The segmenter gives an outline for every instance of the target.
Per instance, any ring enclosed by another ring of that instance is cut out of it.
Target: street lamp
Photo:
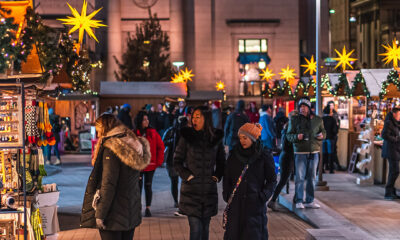
[[[317,63],[316,72],[316,114],[319,116],[323,115],[322,114],[322,103],[321,88],[320,55],[319,41],[320,41],[320,20],[321,13],[320,15],[321,5],[321,0],[316,0],[316,65]],[[316,189],[322,191],[327,191],[330,189],[329,188],[326,181],[323,181],[323,164],[321,156],[321,152],[319,152],[319,170],[318,181],[316,185]]]
[[[184,62],[180,61],[176,62],[173,62],[173,64],[176,68],[177,66],[177,70],[179,73],[179,68],[184,65]]]

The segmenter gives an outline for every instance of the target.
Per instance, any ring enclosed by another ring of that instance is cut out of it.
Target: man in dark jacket
[[[259,122],[262,127],[261,137],[261,141],[264,146],[271,150],[275,149],[276,147],[276,131],[274,122],[272,118],[272,105],[263,105],[262,108],[262,113],[261,111]]]
[[[296,208],[300,209],[309,208],[319,208],[320,206],[314,202],[314,188],[319,157],[319,153],[321,149],[321,143],[326,135],[322,119],[318,116],[314,115],[311,110],[311,103],[308,97],[304,97],[298,101],[299,114],[290,119],[287,134],[288,140],[293,143],[294,149],[296,173],[295,184]],[[306,181],[306,195],[305,204],[303,204],[304,198],[304,184]]]
[[[385,189],[385,199],[389,200],[400,199],[396,192],[395,186],[395,182],[399,175],[400,146],[400,108],[395,107],[387,116],[384,123],[384,127],[382,131],[382,137],[384,141],[382,152],[382,157],[388,159],[389,167],[389,174],[387,183]]]
[[[118,114],[118,119],[127,127],[132,130],[133,128],[132,119],[130,115],[131,108],[130,104],[124,104],[121,109],[119,113]]]
[[[164,110],[164,105],[161,103],[159,103],[157,107],[159,109],[157,109],[158,111],[156,115],[156,122],[157,122],[155,127],[160,136],[162,136],[169,126],[168,125],[168,116],[166,112]]]
[[[249,120],[247,116],[244,111],[245,106],[245,102],[242,100],[237,101],[237,106],[234,112],[229,115],[226,121],[225,126],[225,145],[229,146],[229,150],[232,150],[235,145],[239,142],[238,136],[237,134],[240,127],[245,124],[249,122]]]
[[[288,122],[288,118],[285,116],[285,112],[284,112],[283,108],[279,108],[279,110],[277,114],[274,119],[274,121],[276,129],[277,145],[280,146],[281,144],[281,140],[282,136],[281,135],[283,128],[284,125]]]
[[[216,101],[212,103],[211,107],[212,111],[212,115],[213,127],[216,129],[221,129],[222,131],[222,115],[221,111],[220,106],[221,105],[219,101]]]

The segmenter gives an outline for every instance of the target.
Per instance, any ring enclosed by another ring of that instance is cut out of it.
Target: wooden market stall
[[[390,69],[362,69],[361,72],[365,80],[371,95],[371,99],[368,105],[368,111],[370,114],[374,129],[375,140],[373,138],[374,146],[372,158],[373,164],[373,175],[375,183],[384,184],[387,182],[388,166],[386,159],[381,158],[383,141],[380,136],[383,127],[383,123],[387,113],[390,111],[392,103],[396,102],[400,97],[399,85],[397,85],[395,81],[391,80],[390,76],[393,71]],[[400,179],[396,183],[396,187],[400,188]]]

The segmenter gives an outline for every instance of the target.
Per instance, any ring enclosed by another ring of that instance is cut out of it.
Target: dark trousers
[[[280,165],[280,179],[278,184],[276,188],[275,189],[272,199],[272,201],[276,201],[279,195],[283,188],[287,183],[293,171],[294,167],[294,157],[295,156],[284,153],[283,152],[284,156],[283,155],[281,159],[282,159]]]
[[[99,230],[100,235],[102,240],[132,240],[133,238],[135,229],[131,229],[133,230],[125,231],[115,231]]]
[[[178,188],[179,180],[179,176],[170,176],[171,184],[171,192],[175,203],[178,203]]]
[[[152,184],[153,178],[155,171],[146,171],[140,173],[140,181],[139,181],[141,192],[142,194],[143,182],[144,182],[145,195],[146,201],[146,207],[150,207],[151,206],[152,198]]]
[[[188,216],[188,218],[190,229],[190,240],[208,240],[209,238],[209,226],[211,218],[200,218],[192,216]]]
[[[397,159],[388,159],[389,167],[389,171],[387,183],[385,189],[386,190],[385,193],[386,196],[390,196],[396,193],[395,184],[397,177],[398,179],[399,173],[399,160]]]

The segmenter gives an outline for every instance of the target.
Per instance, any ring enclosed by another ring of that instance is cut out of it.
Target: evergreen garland
[[[293,93],[292,92],[291,87],[287,81],[285,79],[282,87],[279,81],[275,81],[275,83],[274,92],[279,96],[283,96],[287,93],[289,97],[293,97]]]
[[[322,77],[321,81],[321,85],[322,89],[326,84],[326,88],[328,91],[329,92],[333,95],[334,95],[334,89],[329,79],[329,78],[328,74],[326,74]]]
[[[262,95],[266,97],[267,98],[272,98],[274,95],[274,89],[272,89],[269,87],[269,83],[267,82],[268,83],[264,83],[264,88],[262,92]]]
[[[90,81],[89,76],[93,67],[99,64],[93,64],[86,52],[82,50],[82,54],[78,54],[75,48],[74,41],[68,33],[66,28],[60,33],[49,27],[44,24],[40,16],[30,7],[28,7],[25,14],[26,26],[22,31],[21,36],[16,47],[12,43],[15,39],[15,35],[9,34],[1,34],[4,29],[0,22],[0,36],[10,36],[10,39],[2,40],[0,46],[5,45],[0,50],[4,48],[6,53],[10,52],[14,54],[15,58],[9,59],[8,64],[4,69],[11,67],[11,60],[14,59],[14,69],[20,72],[22,63],[27,61],[27,57],[31,54],[33,47],[36,47],[37,52],[43,73],[41,77],[41,82],[46,82],[51,77],[58,75],[63,68],[72,81],[73,90],[80,91],[84,93],[90,93],[89,88]],[[11,56],[3,53],[0,58],[0,72],[2,72],[3,62],[4,56]],[[7,28],[15,30],[18,29],[16,25],[7,24]],[[12,22],[13,18],[5,18],[6,23]],[[0,13],[5,11],[1,9]]]
[[[388,76],[387,75],[387,80],[385,80],[382,84],[381,90],[379,94],[380,99],[383,99],[387,93],[387,88],[390,84],[394,84],[400,92],[400,85],[399,76],[397,70],[393,69],[391,69]]]
[[[343,94],[346,96],[350,96],[351,90],[349,86],[347,78],[345,73],[342,73],[339,77],[339,83],[337,83],[334,89],[334,91],[333,95],[336,96],[341,93],[339,92],[342,88],[343,90]]]
[[[0,62],[0,73],[3,73],[12,66],[12,63],[16,57],[18,50],[15,44],[15,32],[18,26],[19,25],[13,24],[14,19],[5,17],[6,14],[10,14],[10,10],[2,8],[0,4]]]
[[[301,89],[303,89],[303,95],[306,95],[306,84],[300,79],[295,89],[294,94],[294,98],[297,98],[295,99],[300,98],[304,96],[299,96],[299,94],[298,94]]]
[[[306,87],[305,91],[305,95],[310,97],[310,88],[313,87],[314,89],[314,93],[315,93],[317,85],[315,84],[317,83],[315,83],[313,78],[311,78]]]
[[[363,77],[361,72],[360,72],[358,73],[357,73],[353,82],[353,85],[349,94],[347,95],[352,96],[354,96],[355,90],[356,92],[357,86],[358,84],[362,84],[363,88],[364,97],[365,95],[368,98],[370,98],[370,93],[367,87],[364,77]]]
[[[121,62],[114,58],[119,67],[119,71],[114,74],[119,81],[170,81],[173,72],[171,64],[169,60],[169,55],[170,43],[168,35],[162,31],[159,21],[155,13],[154,16],[150,15],[148,20],[143,21],[142,23],[136,26],[136,33],[134,37],[129,36],[127,44],[127,51],[123,54]]]

